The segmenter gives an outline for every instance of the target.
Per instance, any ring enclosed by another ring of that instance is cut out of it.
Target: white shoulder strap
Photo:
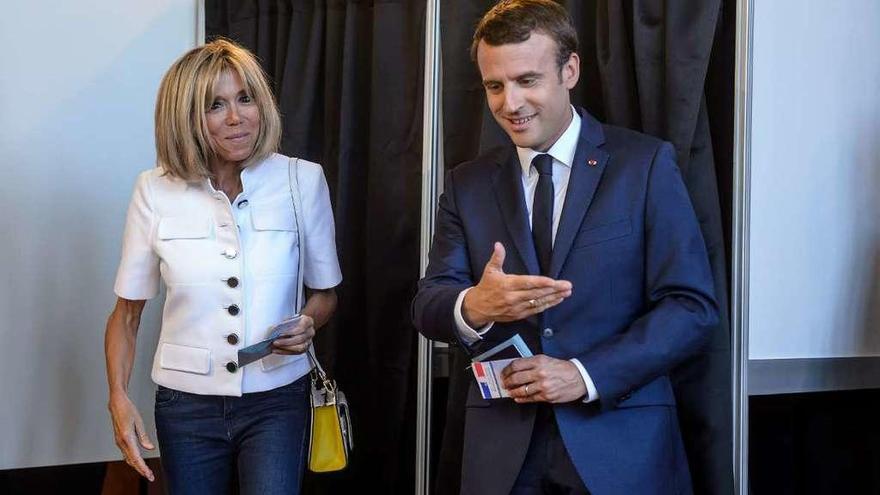
[[[294,311],[300,313],[304,303],[304,292],[303,287],[305,248],[303,223],[301,220],[301,213],[302,206],[298,178],[298,158],[290,158],[288,164],[288,168],[289,188],[297,232],[299,252],[298,261],[298,271],[296,287],[296,293]]]
[[[297,314],[302,310],[304,303],[304,288],[303,284],[305,252],[304,227],[301,217],[302,207],[298,177],[298,158],[290,158],[288,164],[289,189],[294,213],[295,223],[297,231],[299,252],[298,274],[297,277],[295,303],[294,308]],[[314,343],[308,349],[308,354],[322,381],[326,381],[326,374],[318,361],[314,351]]]

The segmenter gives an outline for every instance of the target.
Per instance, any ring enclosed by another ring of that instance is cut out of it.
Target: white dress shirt
[[[270,326],[293,314],[300,252],[297,228],[304,228],[304,285],[316,289],[334,288],[342,279],[335,248],[335,229],[326,181],[320,166],[300,159],[298,172],[302,225],[297,226],[291,201],[287,157],[276,153],[262,162],[241,170],[242,192],[231,203],[224,193],[214,189],[209,180],[188,182],[165,175],[158,167],[139,174],[128,211],[121,258],[114,289],[117,296],[132,300],[151,299],[158,294],[160,279],[167,287],[160,334],[151,376],[157,384],[190,393],[232,396],[273,389],[294,382],[312,369],[306,355],[273,355],[238,369],[237,350],[267,338]]]
[[[546,153],[553,157],[553,177],[554,195],[552,237],[554,243],[565,200],[572,165],[580,134],[581,119],[575,109],[571,107],[573,118],[565,131]],[[533,149],[516,147],[517,152],[522,171],[522,181],[530,227],[532,220],[532,208],[539,175],[537,171],[532,165],[533,158],[542,153]],[[466,322],[462,314],[462,306],[465,294],[472,288],[467,288],[459,294],[454,309],[454,316],[457,328],[461,337],[465,342],[472,343],[482,339],[482,335],[489,331],[494,323],[490,323],[479,330],[472,329]],[[598,392],[592,380],[581,362],[576,357],[569,360],[575,364],[587,388],[587,394],[583,402],[591,402],[598,399]]]

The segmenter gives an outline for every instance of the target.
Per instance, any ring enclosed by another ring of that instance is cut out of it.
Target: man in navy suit
[[[580,77],[576,33],[565,10],[551,0],[503,0],[483,17],[474,36],[472,53],[480,69],[490,111],[513,143],[460,165],[447,175],[427,271],[413,303],[414,323],[426,337],[457,344],[474,354],[519,333],[536,356],[515,360],[502,373],[512,399],[483,400],[473,383],[467,398],[461,488],[462,494],[543,493],[645,494],[691,493],[691,486],[668,373],[676,365],[701,349],[718,317],[712,278],[700,229],[668,143],[625,129],[607,126],[570,104],[569,93]]]

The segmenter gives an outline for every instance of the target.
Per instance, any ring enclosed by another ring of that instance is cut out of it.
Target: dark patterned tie
[[[540,154],[533,158],[532,164],[539,173],[539,178],[535,192],[532,214],[532,233],[542,275],[549,275],[552,251],[552,238],[554,191],[552,179],[553,158],[548,154]]]

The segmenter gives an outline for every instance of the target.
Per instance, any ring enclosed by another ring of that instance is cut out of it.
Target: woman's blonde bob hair
[[[223,71],[232,71],[240,77],[245,90],[258,106],[260,115],[260,128],[253,151],[242,165],[247,166],[265,159],[279,148],[281,131],[280,118],[272,93],[262,69],[253,55],[246,49],[228,40],[218,39],[185,53],[173,64],[163,78],[158,93],[155,114],[155,136],[158,166],[167,174],[188,181],[196,181],[211,177],[210,163],[216,155],[216,150],[207,130],[206,111],[214,100],[213,88]]]

